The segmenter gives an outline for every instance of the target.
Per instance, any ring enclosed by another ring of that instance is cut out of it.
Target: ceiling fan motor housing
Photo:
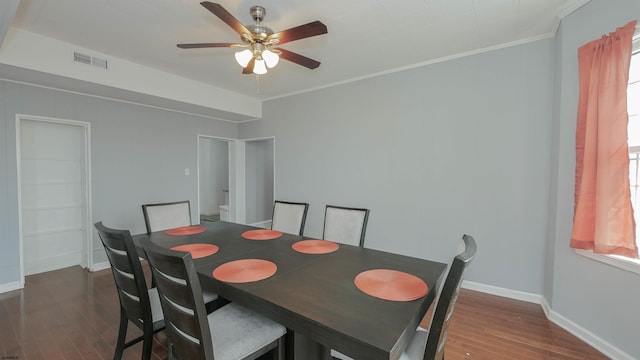
[[[253,19],[257,24],[261,23],[266,15],[266,10],[264,7],[260,6],[252,6],[250,9],[250,13]]]
[[[250,9],[250,13],[255,23],[255,24],[246,25],[246,28],[254,35],[254,39],[261,42],[265,40],[268,36],[274,34],[273,30],[268,27],[261,25],[261,23],[264,19],[266,15],[266,9],[261,6],[252,6]]]

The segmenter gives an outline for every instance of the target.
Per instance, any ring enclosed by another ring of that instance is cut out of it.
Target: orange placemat
[[[171,248],[171,250],[187,252],[190,252],[193,259],[196,259],[212,255],[218,252],[219,248],[217,245],[196,243],[198,244],[188,244],[176,246]]]
[[[180,236],[191,235],[201,233],[206,231],[206,228],[202,226],[185,226],[181,227],[165,230],[165,234],[170,235],[176,236]]]
[[[410,301],[418,299],[424,296],[428,293],[428,286],[423,280],[413,275],[400,271],[385,269],[375,269],[362,272],[355,277],[354,282],[357,288],[368,295],[385,300],[398,301]]]
[[[242,233],[242,237],[246,239],[253,240],[269,240],[281,237],[283,233],[279,231],[275,230],[265,229],[259,229],[255,230],[249,230]]]
[[[243,259],[229,262],[219,266],[212,272],[213,277],[221,281],[233,283],[241,283],[252,282],[265,279],[275,274],[277,268],[276,264],[270,261],[259,259]]]
[[[304,241],[299,241],[293,244],[292,247],[295,251],[302,253],[309,254],[324,254],[333,252],[338,250],[339,246],[337,243],[329,241],[323,240],[302,240]]]

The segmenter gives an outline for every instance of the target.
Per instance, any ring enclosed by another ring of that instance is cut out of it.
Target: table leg
[[[320,344],[313,340],[298,333],[292,333],[291,336],[287,338],[288,341],[290,337],[294,338],[294,355],[293,359],[298,360],[331,360],[330,349]],[[291,359],[290,357],[290,349],[287,350],[287,360]]]

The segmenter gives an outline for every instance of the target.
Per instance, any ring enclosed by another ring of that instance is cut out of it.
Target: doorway
[[[231,139],[218,138],[199,135],[198,140],[198,165],[199,211],[200,221],[231,221],[230,182],[230,153]]]
[[[274,192],[275,178],[274,173],[275,159],[275,148],[274,146],[275,140],[272,136],[268,138],[247,139],[243,141],[245,145],[245,157],[246,223],[256,226],[265,227],[270,227],[274,201]]]
[[[90,219],[90,188],[89,123],[58,119],[21,115],[17,115],[16,120],[17,139],[18,189],[19,213],[21,278],[24,283],[24,276],[76,265],[91,269],[93,260]]]

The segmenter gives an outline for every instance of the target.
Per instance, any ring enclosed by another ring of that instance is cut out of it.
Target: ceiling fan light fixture
[[[279,61],[279,55],[269,50],[264,50],[262,53],[262,57],[268,68],[272,68],[276,66]]]
[[[267,73],[267,69],[265,65],[265,61],[262,59],[256,59],[255,62],[253,72],[256,74],[260,75],[265,74]]]
[[[235,58],[238,64],[243,68],[247,66],[250,61],[253,57],[253,53],[250,49],[245,49],[245,50],[238,52],[235,53]]]
[[[225,9],[222,5],[208,1],[201,1],[201,5],[233,29],[240,37],[242,43],[208,43],[176,44],[179,48],[186,49],[228,47],[245,49],[235,53],[235,58],[238,64],[243,68],[242,74],[254,73],[259,75],[267,73],[267,68],[273,68],[278,65],[280,58],[297,64],[310,69],[315,69],[319,66],[320,62],[275,46],[290,42],[320,35],[327,34],[327,26],[318,20],[275,33],[272,29],[261,24],[266,14],[265,8],[260,6],[251,7],[250,12],[255,24],[245,25]]]

